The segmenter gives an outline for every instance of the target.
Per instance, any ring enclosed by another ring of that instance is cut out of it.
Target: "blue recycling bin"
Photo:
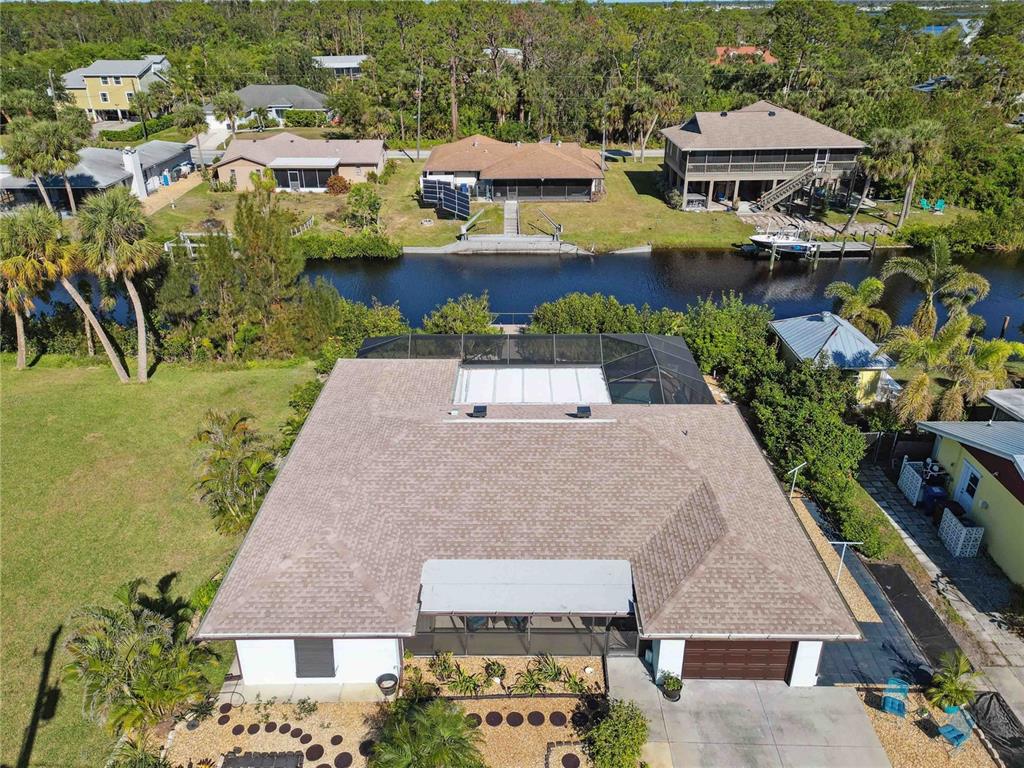
[[[937,506],[948,499],[948,494],[945,488],[941,486],[926,485],[923,490],[923,494],[922,501],[924,510],[929,514],[933,514]]]

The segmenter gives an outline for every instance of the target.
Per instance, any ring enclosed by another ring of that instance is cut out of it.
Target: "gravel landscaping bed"
[[[507,694],[507,688],[515,684],[517,676],[526,670],[535,657],[531,656],[497,656],[493,657],[471,656],[459,657],[452,659],[467,673],[473,674],[478,673],[487,681],[483,672],[485,663],[492,660],[500,662],[507,670],[501,686],[489,680],[489,688],[483,691],[483,695],[500,695]],[[557,661],[569,672],[573,673],[586,682],[591,693],[603,693],[605,689],[605,678],[602,658],[598,656],[588,657],[577,657],[556,657]],[[421,671],[425,680],[439,685],[442,696],[450,697],[456,696],[446,684],[439,683],[429,668],[430,657],[415,657],[405,661],[406,669],[417,668]],[[546,683],[548,694],[571,694],[562,683]]]
[[[459,702],[473,720],[480,718],[479,727],[486,738],[481,749],[486,765],[506,768],[541,768],[546,765],[555,768],[591,765],[582,748],[574,721],[582,726],[580,711],[586,711],[578,697],[558,697],[464,700]]]
[[[938,734],[934,723],[923,719],[916,714],[920,707],[927,707],[935,721],[943,723],[946,717],[942,711],[930,706],[922,693],[912,691],[908,697],[907,716],[903,720],[881,711],[881,691],[877,689],[859,689],[858,691],[873,727],[891,763],[894,768],[995,768],[997,764],[992,759],[975,731],[968,742],[955,754],[950,754],[948,744]]]

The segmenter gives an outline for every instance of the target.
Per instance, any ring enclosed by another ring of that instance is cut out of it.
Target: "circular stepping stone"
[[[222,726],[227,724],[230,720],[230,715],[225,714],[218,717],[217,723]]]
[[[567,717],[564,712],[556,711],[549,714],[549,720],[551,724],[557,727],[565,726],[567,719]]]
[[[543,713],[539,711],[531,711],[527,716],[527,722],[532,726],[539,726],[543,725],[545,721],[545,717]]]
[[[299,740],[301,744],[307,744],[311,742],[313,737],[310,733],[306,733],[301,736]]]
[[[583,727],[587,725],[590,719],[587,713],[580,711],[572,713],[571,720],[572,724],[576,727]]]
[[[276,731],[277,725],[275,722],[272,721],[265,724],[264,729],[268,733]]]
[[[366,757],[370,756],[373,752],[375,744],[374,740],[366,740],[361,742],[359,748],[359,752],[362,756]]]
[[[311,760],[316,760],[322,757],[325,751],[323,747],[318,744],[314,744],[307,749],[305,753],[306,759]]]
[[[521,713],[517,712],[511,712],[506,715],[506,720],[507,724],[513,727],[517,727],[523,724],[524,719]]]
[[[581,762],[579,757],[572,753],[564,755],[561,759],[561,765],[565,768],[579,768]]]
[[[290,732],[291,728],[290,723],[282,723],[279,727],[279,733],[286,734]]]
[[[349,768],[353,762],[353,756],[347,752],[342,752],[335,757],[334,762],[334,768]]]
[[[340,734],[336,734],[331,737],[330,744],[334,746],[340,745],[343,741],[343,736]]]
[[[219,708],[220,713],[224,714],[228,714],[232,709],[232,705],[229,703],[223,703]]]
[[[466,720],[470,727],[475,728],[479,727],[482,723],[482,719],[479,714],[475,713],[471,713],[466,716]]]
[[[231,733],[236,736],[243,734],[245,731],[245,725],[239,724],[233,727]]]
[[[490,711],[485,717],[485,721],[488,725],[492,727],[496,727],[500,725],[503,721],[503,717],[501,713],[494,711]]]
[[[303,734],[303,730],[300,728],[294,728],[290,733],[291,738],[300,738]]]
[[[331,765],[327,763],[321,763],[315,768],[331,768]]]
[[[258,733],[261,729],[259,723],[253,723],[248,726],[247,730],[248,734],[252,735]]]

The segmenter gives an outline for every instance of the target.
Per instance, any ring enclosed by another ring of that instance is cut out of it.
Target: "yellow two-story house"
[[[947,490],[951,498],[959,504],[973,521],[984,528],[982,545],[996,563],[1010,579],[1024,586],[1024,422],[1008,420],[961,422],[920,422],[919,429],[936,435],[932,456],[948,474]]]
[[[122,120],[134,113],[133,99],[136,94],[145,91],[155,82],[165,80],[169,65],[166,57],[162,55],[150,55],[137,60],[97,60],[87,67],[76,69],[62,75],[63,85],[74,105],[86,111],[92,121],[107,120]]]

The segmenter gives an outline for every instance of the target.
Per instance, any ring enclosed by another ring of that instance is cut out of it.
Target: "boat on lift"
[[[818,242],[807,237],[803,230],[790,228],[770,232],[758,233],[749,237],[750,241],[760,249],[769,250],[775,249],[777,253],[807,254],[813,251]]]

